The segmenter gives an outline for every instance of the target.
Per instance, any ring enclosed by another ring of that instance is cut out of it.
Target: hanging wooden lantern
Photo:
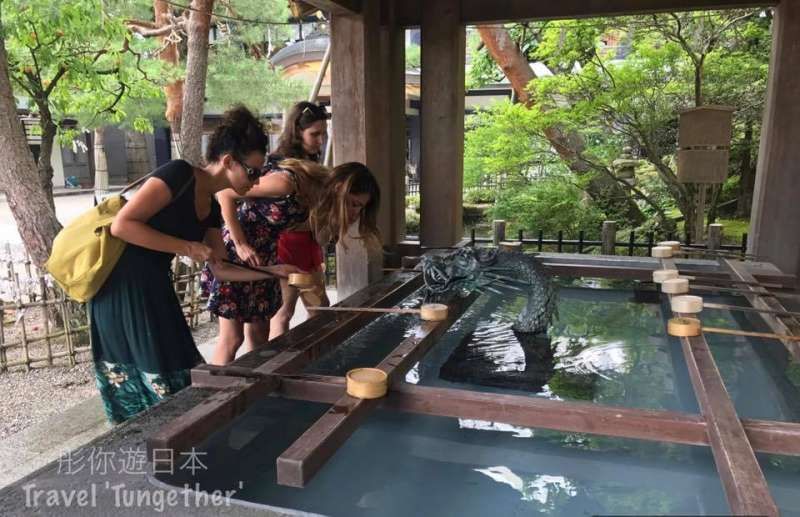
[[[702,106],[681,112],[679,122],[677,168],[677,177],[681,183],[719,184],[724,182],[727,176],[732,128],[732,115],[735,108],[724,106]]]

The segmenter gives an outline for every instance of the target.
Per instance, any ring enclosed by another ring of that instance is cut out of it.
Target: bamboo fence
[[[72,365],[92,360],[91,344],[86,305],[70,300],[48,275],[36,268],[28,257],[14,259],[8,244],[5,249],[5,257],[0,262],[0,372],[60,365]],[[194,329],[203,319],[206,299],[200,287],[201,267],[193,263],[188,265],[175,259],[172,266],[173,278],[177,293],[188,324]]]

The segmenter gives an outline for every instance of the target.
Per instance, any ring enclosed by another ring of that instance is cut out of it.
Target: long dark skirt
[[[125,252],[101,290],[89,303],[90,325],[97,386],[101,394],[107,416],[112,423],[119,423],[148,408],[167,396],[190,384],[189,369],[204,361],[196,347],[171,281],[168,261],[162,256],[155,260],[152,254],[131,246]]]

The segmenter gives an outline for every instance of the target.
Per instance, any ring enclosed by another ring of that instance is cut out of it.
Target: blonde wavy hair
[[[295,196],[299,203],[310,210],[320,203],[326,190],[326,186],[330,173],[329,169],[313,161],[291,158],[280,161],[277,165],[278,169],[286,170],[293,173],[296,181],[296,191]]]
[[[381,249],[381,237],[377,225],[377,214],[380,201],[380,190],[376,179],[366,166],[357,162],[348,162],[335,167],[328,177],[325,187],[325,192],[318,203],[314,205],[310,212],[309,221],[312,230],[318,242],[324,246],[333,241],[342,242],[345,247],[344,240],[348,230],[347,214],[349,194],[369,194],[369,200],[362,210],[359,219],[359,238],[364,240],[365,245],[371,249]]]

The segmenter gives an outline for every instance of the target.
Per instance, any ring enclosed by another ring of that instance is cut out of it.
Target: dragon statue
[[[490,290],[499,292],[491,286],[495,285],[525,292],[527,296],[526,306],[517,318],[512,328],[515,332],[530,334],[545,334],[552,319],[556,316],[557,288],[551,280],[550,276],[534,256],[515,251],[509,251],[486,248],[465,247],[450,253],[439,255],[424,255],[420,263],[426,288],[426,301],[445,303],[455,297],[465,297],[475,290]]]

